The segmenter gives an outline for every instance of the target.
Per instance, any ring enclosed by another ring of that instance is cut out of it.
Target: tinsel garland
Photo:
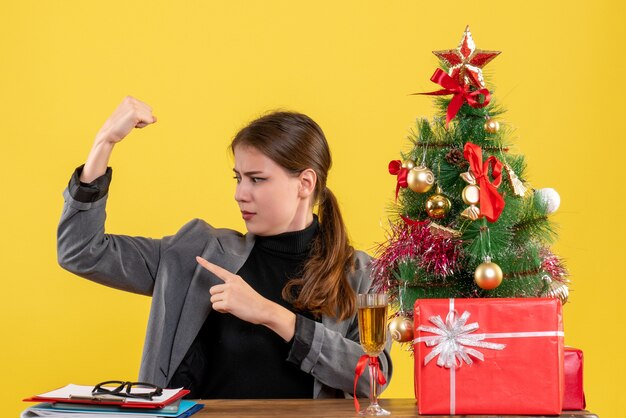
[[[462,241],[457,238],[452,238],[432,233],[428,225],[408,225],[405,221],[390,225],[389,239],[377,247],[377,258],[373,263],[374,286],[377,290],[386,292],[389,288],[390,282],[395,281],[394,273],[397,269],[399,263],[406,260],[414,261],[418,267],[431,274],[444,278],[454,275],[461,267],[460,262],[462,258]]]
[[[567,278],[569,274],[564,264],[564,261],[558,256],[553,253],[549,248],[546,247],[541,250],[540,254],[542,258],[542,262],[541,267],[542,271],[548,275],[552,279],[564,283],[568,283],[569,281]]]

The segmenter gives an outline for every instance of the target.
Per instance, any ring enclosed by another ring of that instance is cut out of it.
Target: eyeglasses
[[[163,389],[153,384],[140,382],[118,381],[106,381],[96,385],[92,391],[92,395],[110,395],[128,398],[135,398],[152,400],[153,397],[162,395]],[[114,388],[106,387],[104,386],[115,386]]]

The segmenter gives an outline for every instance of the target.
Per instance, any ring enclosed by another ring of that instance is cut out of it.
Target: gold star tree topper
[[[500,51],[490,51],[477,49],[468,25],[466,28],[460,43],[457,49],[434,51],[432,52],[449,68],[448,74],[462,85],[470,85],[479,89],[485,87],[482,72],[482,68],[502,52]]]

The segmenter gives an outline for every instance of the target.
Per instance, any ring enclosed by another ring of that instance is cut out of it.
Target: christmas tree
[[[496,104],[492,91],[486,87],[481,69],[501,52],[477,49],[467,26],[458,48],[433,52],[439,59],[442,68],[436,70],[431,80],[443,88],[429,93],[414,93],[433,96],[440,113],[431,120],[419,119],[410,135],[411,149],[389,164],[389,172],[396,177],[396,199],[391,211],[388,240],[380,246],[374,266],[376,290],[387,292],[398,313],[389,325],[394,339],[401,342],[412,341],[412,308],[417,298],[558,297],[564,304],[569,294],[567,272],[561,259],[549,249],[556,239],[555,228],[549,217],[560,205],[559,195],[552,189],[533,189],[525,179],[525,157],[511,153],[511,131],[506,124],[498,122],[504,110]]]

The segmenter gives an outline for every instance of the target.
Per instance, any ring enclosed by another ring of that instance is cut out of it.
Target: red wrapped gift
[[[563,366],[564,351],[561,302],[557,299],[540,298],[506,299],[477,298],[473,299],[418,299],[415,304],[414,325],[415,391],[420,414],[500,414],[559,415],[561,411],[564,387]]]
[[[565,347],[564,356],[564,391],[563,410],[584,410],[586,406],[585,398],[583,388],[583,354],[582,350],[570,347]]]

